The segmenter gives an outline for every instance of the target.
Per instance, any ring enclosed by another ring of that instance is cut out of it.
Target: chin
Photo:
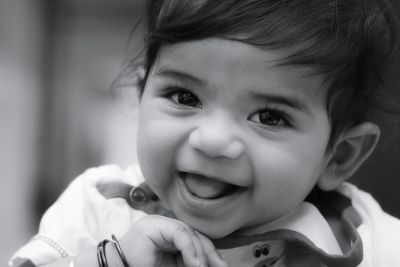
[[[197,230],[206,236],[211,239],[217,239],[225,237],[229,235],[235,231],[229,231],[229,230],[223,222],[209,222],[205,224],[207,225],[198,225],[189,223],[189,225],[191,225]],[[221,226],[223,226],[222,228],[221,230]]]

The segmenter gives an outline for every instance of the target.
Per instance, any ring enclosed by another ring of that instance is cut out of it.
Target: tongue
[[[186,185],[191,192],[195,195],[201,198],[210,199],[214,199],[220,197],[231,187],[229,184],[215,180],[216,179],[210,179],[200,175],[190,174],[185,174],[185,181]]]

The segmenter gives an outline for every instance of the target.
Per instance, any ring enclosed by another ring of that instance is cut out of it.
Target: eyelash
[[[166,85],[162,90],[160,94],[162,97],[166,98],[174,104],[189,109],[198,108],[202,108],[202,104],[196,94],[192,93],[192,90],[185,88],[187,86],[183,86],[180,84],[176,84],[172,83]],[[264,128],[279,127],[291,127],[292,125],[291,121],[288,116],[286,112],[281,109],[273,108],[263,108],[251,113],[247,120],[257,123],[260,127]],[[250,118],[263,112],[268,112],[275,116],[277,115],[282,122],[282,125],[270,125],[260,122],[258,122]],[[190,94],[195,97],[195,101],[198,101],[199,106],[195,106],[183,104],[178,102],[180,101],[174,99],[174,95],[175,96],[180,93],[186,93]]]
[[[292,125],[288,115],[282,110],[275,108],[263,108],[263,109],[256,110],[258,111],[252,113],[248,118],[248,120],[256,123],[263,128],[280,127],[291,127]],[[258,119],[262,120],[259,117],[263,112],[267,112],[270,113],[270,116],[278,116],[279,121],[278,124],[280,125],[270,125],[266,123],[262,123],[261,121],[256,121],[255,119],[251,119],[258,114]]]
[[[202,106],[201,102],[197,96],[195,95],[197,94],[192,93],[190,89],[187,89],[180,85],[174,84],[170,84],[165,87],[161,92],[161,96],[168,99],[174,103],[176,105],[178,105],[182,107],[195,108],[201,108]],[[179,99],[174,99],[174,96],[178,96],[179,93],[184,94],[189,94],[195,99],[193,100],[198,102],[199,106],[182,103],[179,102]]]

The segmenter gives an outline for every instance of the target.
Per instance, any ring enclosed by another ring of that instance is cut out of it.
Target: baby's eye
[[[181,105],[199,108],[201,107],[201,103],[197,96],[187,90],[181,89],[170,93],[168,96],[174,103]]]
[[[270,126],[283,126],[287,125],[287,123],[284,117],[279,112],[269,109],[265,109],[256,112],[251,115],[250,114],[249,120],[263,125]]]

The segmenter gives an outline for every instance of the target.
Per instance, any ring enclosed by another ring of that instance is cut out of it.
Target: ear
[[[378,126],[370,122],[364,122],[348,129],[343,132],[335,143],[333,147],[332,153],[329,157],[325,169],[318,182],[318,186],[323,190],[327,191],[336,189],[340,184],[353,175],[366,159],[368,158],[375,148],[380,136],[380,130]]]

